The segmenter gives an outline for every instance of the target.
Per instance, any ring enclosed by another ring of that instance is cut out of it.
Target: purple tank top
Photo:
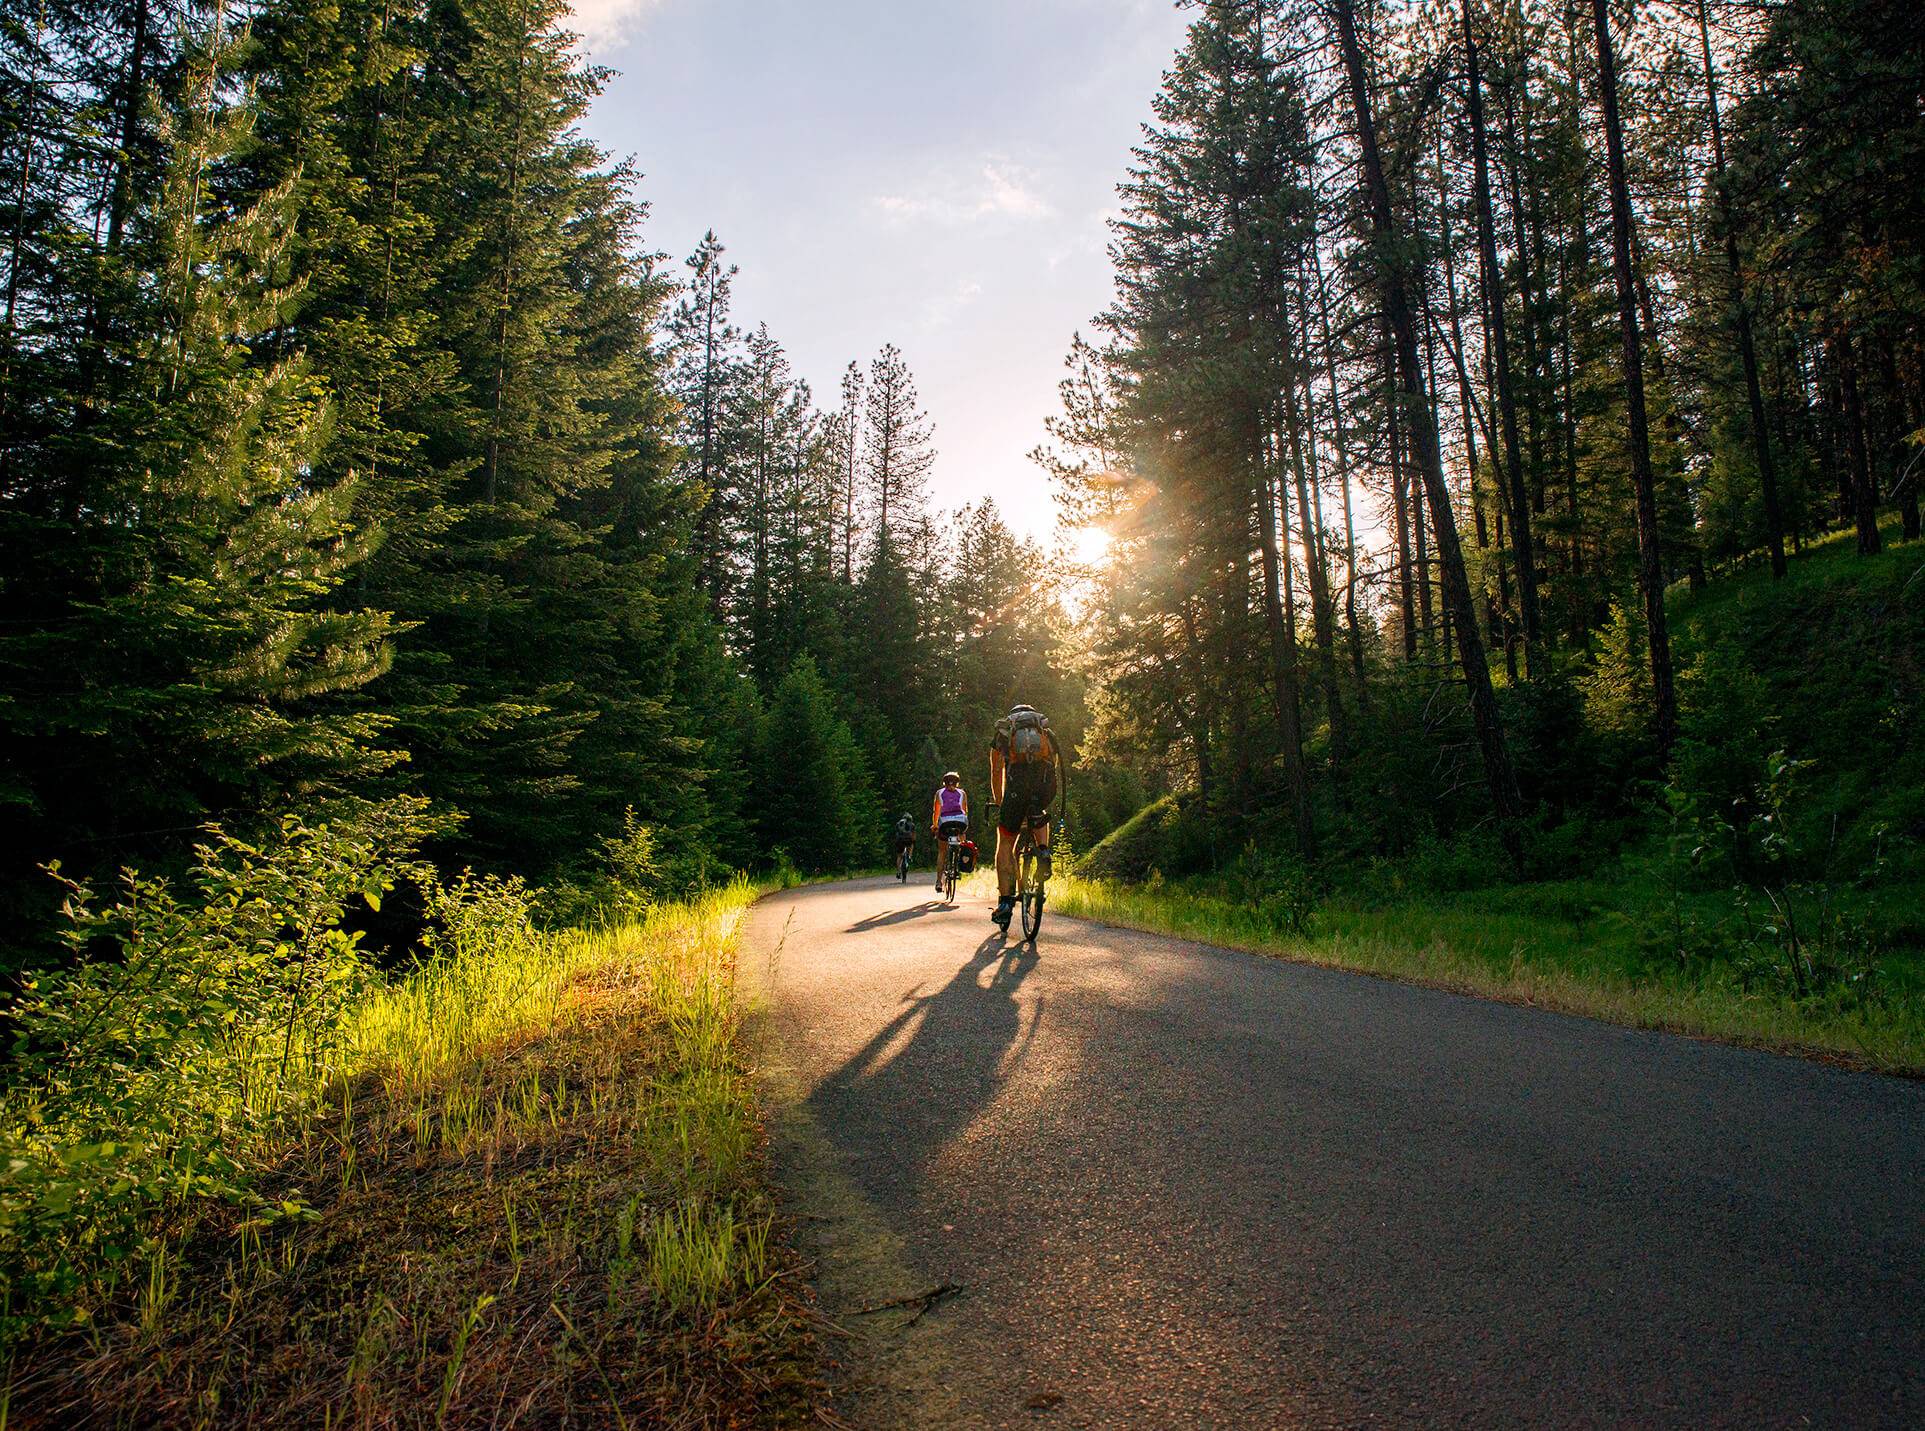
[[[964,794],[959,788],[954,789],[944,786],[940,792],[940,819],[958,818],[964,818]]]

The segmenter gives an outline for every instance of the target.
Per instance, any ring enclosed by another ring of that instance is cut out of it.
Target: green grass
[[[1331,824],[1354,840],[1350,855],[1307,868],[1264,843],[1266,831],[1225,831],[1196,799],[1167,798],[1146,807],[1088,853],[1077,877],[1052,882],[1058,912],[1612,1020],[1834,1059],[1869,1068],[1925,1075],[1925,546],[1900,542],[1892,525],[1884,553],[1862,559],[1849,532],[1811,544],[1776,583],[1762,570],[1726,573],[1700,593],[1671,592],[1682,729],[1666,778],[1685,807],[1670,825],[1667,799],[1628,784],[1651,774],[1632,760],[1610,696],[1585,692],[1580,731],[1555,716],[1538,746],[1539,778],[1598,782],[1596,810],[1574,799],[1559,825],[1531,832],[1531,868],[1552,876],[1582,868],[1588,877],[1494,885],[1501,858],[1487,834],[1440,836],[1483,823],[1482,790],[1450,800],[1425,786],[1396,801],[1398,772],[1364,794],[1390,816]],[[1772,899],[1795,901],[1800,942],[1773,931]],[[1632,685],[1622,694],[1633,728],[1641,726],[1645,697]],[[1292,919],[1314,903],[1314,918],[1300,931]]]
[[[1653,911],[1652,895],[1622,880],[1567,881],[1407,899],[1371,907],[1336,899],[1318,908],[1302,934],[1279,930],[1249,903],[1170,885],[1127,885],[1071,875],[1050,882],[1051,907],[1056,913],[1606,1020],[1842,1061],[1855,1066],[1914,1075],[1925,1074],[1925,994],[1914,954],[1888,956],[1878,999],[1813,1001],[1747,986],[1734,969],[1707,963],[1690,967],[1656,968],[1639,943],[1637,927]]]
[[[781,1424],[806,1419],[815,1404],[811,1323],[796,1297],[762,1167],[759,1115],[742,1051],[734,975],[736,927],[756,890],[743,882],[622,926],[542,935],[525,925],[455,928],[434,960],[368,996],[351,1017],[349,1076],[255,1178],[258,1206],[178,1209],[158,1234],[146,1269],[83,1330],[48,1334],[17,1352],[9,1396],[15,1424],[339,1426]]]

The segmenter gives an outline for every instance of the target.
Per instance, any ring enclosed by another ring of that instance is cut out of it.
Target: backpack
[[[1007,763],[1013,766],[1046,763],[1055,759],[1055,743],[1049,729],[1047,717],[1032,709],[1026,708],[1013,712],[998,724],[998,734],[1003,744]]]

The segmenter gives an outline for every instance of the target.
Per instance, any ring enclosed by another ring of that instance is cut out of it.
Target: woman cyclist
[[[952,832],[960,837],[965,834],[969,822],[967,794],[961,787],[959,773],[950,770],[943,777],[943,783],[933,798],[931,827],[936,836],[937,853],[935,887],[941,890],[947,855],[947,839]]]

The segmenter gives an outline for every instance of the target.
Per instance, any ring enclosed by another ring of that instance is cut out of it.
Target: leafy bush
[[[1700,652],[1681,673],[1678,681],[1680,729],[1671,764],[1670,784],[1695,796],[1709,808],[1731,812],[1748,803],[1755,792],[1759,771],[1777,748],[1778,712],[1773,709],[1768,685],[1750,661],[1728,647],[1720,646]]]
[[[1310,934],[1320,897],[1313,877],[1301,860],[1252,841],[1233,866],[1231,883],[1233,896],[1248,905],[1257,927],[1268,933],[1301,937]]]
[[[128,869],[111,904],[83,884],[65,880],[69,963],[30,977],[8,1013],[17,1033],[0,1115],[0,1282],[10,1333],[35,1320],[82,1321],[143,1253],[152,1259],[152,1214],[203,1199],[248,1202],[247,1170],[288,1121],[312,1109],[347,1056],[344,1019],[368,981],[356,933],[343,927],[351,904],[379,907],[426,827],[424,802],[404,798],[338,823],[309,825],[290,816],[267,841],[254,844],[213,826],[197,852],[187,891]],[[290,1206],[262,1209],[269,1216],[298,1213]]]
[[[639,821],[631,805],[624,812],[620,835],[603,837],[599,844],[602,861],[626,913],[642,914],[655,902],[662,890],[666,876],[657,849],[657,834],[654,828]]]
[[[1662,960],[1685,967],[1706,962],[1724,963],[1744,987],[1800,1001],[1870,1003],[1881,997],[1881,957],[1869,910],[1844,898],[1855,883],[1876,889],[1884,874],[1882,854],[1850,880],[1837,868],[1835,844],[1823,853],[1802,847],[1798,834],[1799,783],[1810,762],[1794,761],[1780,751],[1765,758],[1762,780],[1733,804],[1741,818],[1728,819],[1696,793],[1673,784],[1664,791],[1667,830],[1662,854],[1647,866],[1665,891],[1661,905],[1640,930],[1640,942]],[[1692,891],[1721,882],[1729,889],[1729,901],[1717,905],[1692,897]]]

